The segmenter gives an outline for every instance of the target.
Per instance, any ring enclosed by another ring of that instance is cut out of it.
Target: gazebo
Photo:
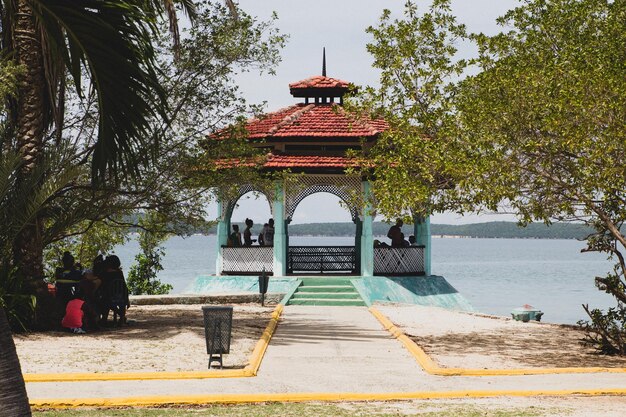
[[[266,154],[260,170],[267,172],[286,171],[292,176],[290,180],[275,181],[270,189],[260,189],[252,184],[237,184],[238,190],[234,197],[218,201],[219,206],[216,275],[258,275],[264,271],[276,277],[300,275],[351,275],[363,277],[384,276],[429,276],[431,272],[431,239],[429,218],[415,215],[413,229],[417,245],[410,247],[375,247],[372,231],[375,207],[366,207],[354,202],[356,194],[366,197],[358,201],[369,201],[370,179],[348,173],[347,169],[355,163],[348,155],[346,151],[372,145],[388,126],[384,120],[357,118],[343,108],[343,98],[350,88],[350,83],[326,76],[324,61],[322,74],[289,84],[291,94],[298,102],[290,106],[248,121],[245,125],[248,140],[254,147],[262,147]],[[291,246],[289,242],[289,225],[300,202],[307,197],[320,192],[330,193],[340,198],[349,209],[356,231],[354,246]],[[252,191],[266,195],[275,224],[274,246],[246,246],[228,247],[227,242],[232,214],[239,198]]]

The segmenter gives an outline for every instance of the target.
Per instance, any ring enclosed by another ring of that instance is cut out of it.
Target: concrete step
[[[355,288],[351,285],[328,285],[326,286],[322,285],[320,286],[301,286],[298,288],[298,292],[315,293],[320,292],[324,293],[333,292],[341,293],[339,292],[353,292]]]
[[[365,306],[365,304],[362,300],[358,299],[330,299],[308,298],[291,298],[288,303],[290,305],[298,305],[321,306]]]
[[[303,286],[324,286],[351,285],[351,277],[332,277],[308,277],[300,278]]]
[[[352,290],[351,292],[317,292],[313,293],[301,292],[297,292],[293,295],[292,299],[309,299],[313,298],[318,299],[360,299],[360,295]]]

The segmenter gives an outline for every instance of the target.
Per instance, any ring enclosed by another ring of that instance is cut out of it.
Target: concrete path
[[[27,387],[30,399],[113,398],[161,395],[165,396],[182,395],[292,393],[392,393],[428,391],[490,390],[567,390],[626,389],[626,374],[573,374],[534,376],[492,377],[443,377],[426,374],[411,355],[386,331],[365,307],[326,307],[286,306],[279,325],[266,353],[257,377],[222,379],[155,381],[131,381],[63,383],[29,383]]]

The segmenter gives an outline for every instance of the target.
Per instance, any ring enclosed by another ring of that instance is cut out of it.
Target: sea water
[[[466,297],[476,310],[483,313],[508,316],[513,308],[529,303],[545,312],[543,320],[558,323],[574,323],[587,317],[581,305],[588,303],[590,307],[606,308],[614,304],[611,297],[595,288],[593,277],[606,274],[612,267],[605,255],[596,253],[580,253],[585,243],[574,240],[433,238],[432,259],[432,274],[443,276],[462,294]],[[193,235],[186,238],[174,237],[165,242],[164,270],[159,273],[159,279],[174,286],[172,293],[183,293],[197,275],[215,274],[216,236]],[[290,243],[294,245],[354,245],[354,237],[311,237],[291,236]],[[139,249],[137,242],[131,240],[127,244],[117,247],[115,251],[127,272]]]

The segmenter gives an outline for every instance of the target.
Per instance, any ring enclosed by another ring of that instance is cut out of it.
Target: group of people
[[[273,246],[274,240],[274,221],[271,217],[268,222],[264,224],[262,229],[257,239],[252,239],[252,228],[254,224],[253,220],[246,218],[245,223],[246,227],[243,233],[243,240],[242,235],[239,230],[239,225],[232,225],[232,231],[228,238],[228,246],[234,247],[245,246],[252,246],[256,241],[261,246]]]
[[[128,288],[121,267],[120,259],[115,255],[110,255],[106,257],[99,255],[93,261],[92,269],[84,269],[69,252],[65,252],[62,258],[62,266],[56,268],[55,275],[56,296],[60,312],[63,316],[61,323],[62,327],[79,334],[107,325],[109,313],[113,311],[113,325],[126,324],[126,311],[130,306]]]
[[[405,235],[402,231],[403,221],[402,219],[397,219],[395,225],[391,226],[386,236],[391,240],[391,247],[406,247],[417,246],[416,239],[414,235],[410,235],[408,241],[405,239]],[[374,244],[375,247],[389,247],[389,245],[385,243],[375,239]]]

